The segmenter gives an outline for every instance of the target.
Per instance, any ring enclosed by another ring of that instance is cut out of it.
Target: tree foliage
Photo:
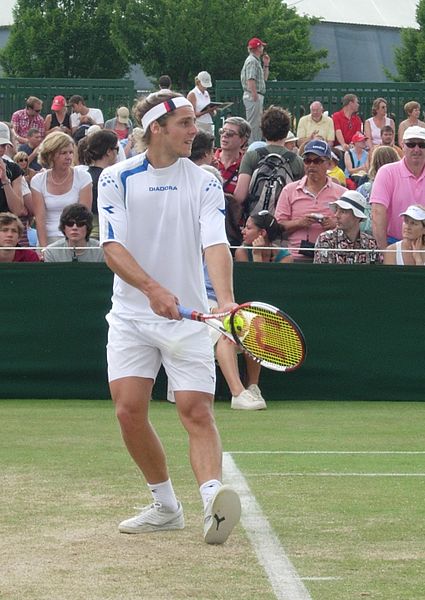
[[[17,0],[14,10],[14,23],[6,46],[0,53],[0,63],[8,77],[58,77],[113,78],[123,76],[128,70],[129,64],[115,48],[111,40],[110,32],[111,4],[110,0]]]
[[[421,81],[425,80],[425,0],[420,0],[416,10],[416,19],[419,26],[419,30],[411,28],[404,29],[401,33],[402,46],[395,49],[395,63],[398,73],[396,76],[387,73],[394,81]]]
[[[247,54],[247,41],[252,37],[259,37],[268,42],[268,51],[272,57],[270,78],[285,80],[309,80],[327,64],[323,60],[327,54],[327,50],[313,50],[310,41],[310,27],[316,20],[306,17],[302,17],[279,0],[178,0],[113,0],[112,32],[113,40],[124,58],[130,62],[142,64],[146,73],[154,78],[167,72],[178,87],[185,89],[191,87],[194,75],[201,70],[208,70],[215,79],[239,79],[241,68]]]

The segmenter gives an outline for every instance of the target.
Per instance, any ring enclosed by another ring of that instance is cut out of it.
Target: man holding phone
[[[265,52],[266,43],[257,38],[251,38],[248,43],[248,51],[249,55],[246,59],[241,72],[241,82],[243,89],[243,101],[246,111],[246,119],[251,127],[251,135],[249,139],[249,143],[263,139],[260,125],[264,102],[264,98],[266,91],[266,82],[269,76],[270,57]]]
[[[280,225],[282,225],[288,240],[288,246],[293,256],[295,261],[313,260],[314,253],[312,249],[319,234],[329,229],[333,229],[336,225],[335,214],[329,207],[329,203],[334,201],[341,197],[347,189],[335,182],[326,174],[329,167],[331,155],[331,150],[328,144],[321,140],[312,140],[306,144],[302,158],[304,163],[305,176],[301,179],[285,186],[280,194],[276,208],[275,216]],[[310,250],[305,251],[306,246]]]

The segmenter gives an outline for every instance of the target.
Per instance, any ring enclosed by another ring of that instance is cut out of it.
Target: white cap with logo
[[[403,135],[403,141],[406,141],[414,139],[425,140],[425,128],[416,125],[414,126],[408,127],[405,131]]]
[[[212,86],[212,82],[210,74],[206,71],[200,71],[196,77],[196,79],[200,82],[203,87],[207,88],[211,88]]]

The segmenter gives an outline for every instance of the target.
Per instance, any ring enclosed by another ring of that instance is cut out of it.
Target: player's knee
[[[126,429],[133,426],[137,423],[139,424],[143,419],[144,412],[142,411],[141,406],[135,403],[122,402],[118,401],[115,405],[115,413],[118,420],[121,426]]]
[[[215,422],[211,403],[206,401],[201,403],[200,401],[187,404],[180,408],[180,414],[183,424],[188,428],[196,427],[197,428],[207,428],[213,426]]]

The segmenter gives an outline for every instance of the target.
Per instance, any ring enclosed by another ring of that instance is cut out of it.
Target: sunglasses
[[[16,162],[28,162],[28,159],[24,158],[20,159]]]
[[[416,147],[416,146],[420,148],[420,149],[424,149],[425,147],[425,142],[405,142],[405,144],[408,148],[412,149]]]
[[[318,157],[313,159],[311,158],[305,157],[307,158],[303,158],[304,165],[305,164],[313,164],[318,165],[324,162],[324,160],[323,159]]]
[[[240,135],[236,132],[231,130],[225,129],[219,129],[219,136],[232,137]]]
[[[84,221],[68,220],[66,221],[65,222],[65,226],[69,227],[73,227],[75,225],[80,228],[86,226],[88,222]]]

